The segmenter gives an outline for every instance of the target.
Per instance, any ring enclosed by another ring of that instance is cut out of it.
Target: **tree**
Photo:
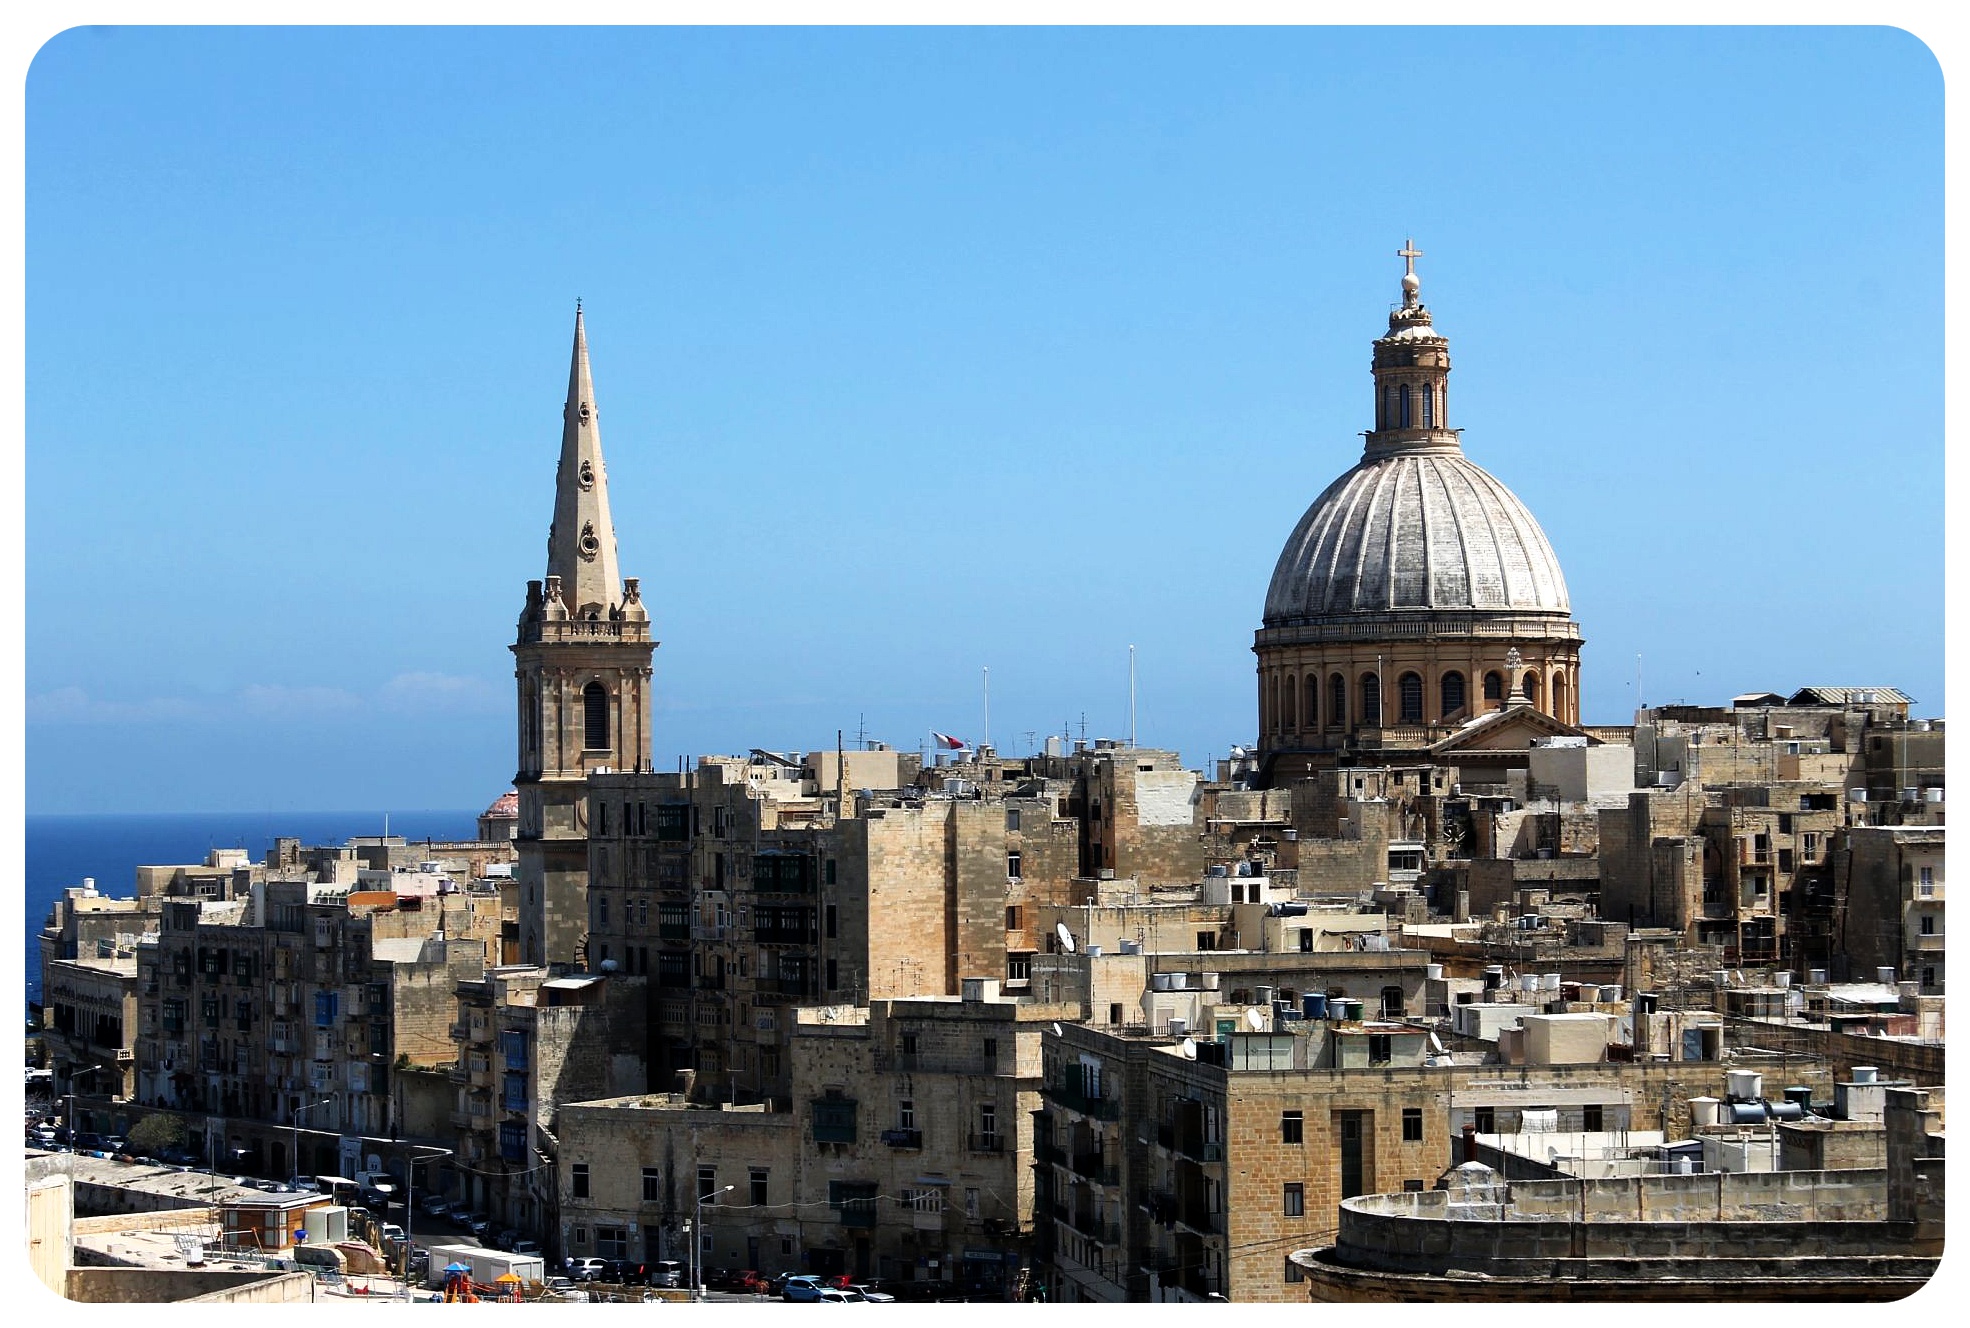
[[[130,1129],[126,1137],[129,1150],[135,1154],[155,1156],[168,1149],[183,1148],[187,1139],[187,1130],[182,1118],[174,1114],[162,1113],[146,1116]]]

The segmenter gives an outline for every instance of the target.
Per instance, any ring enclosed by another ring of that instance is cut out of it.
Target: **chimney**
[[[1462,1128],[1462,1142],[1461,1161],[1465,1163],[1477,1162],[1476,1128],[1475,1124],[1467,1123]]]

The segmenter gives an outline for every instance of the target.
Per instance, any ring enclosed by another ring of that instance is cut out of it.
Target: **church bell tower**
[[[586,927],[588,878],[586,780],[592,770],[641,771],[651,767],[650,690],[653,642],[637,579],[620,580],[583,317],[578,304],[545,580],[529,581],[515,644],[518,715],[518,883],[521,961],[532,964],[573,962]]]

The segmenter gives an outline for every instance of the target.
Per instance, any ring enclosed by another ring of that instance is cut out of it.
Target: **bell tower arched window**
[[[1483,691],[1484,699],[1488,702],[1502,701],[1505,694],[1503,679],[1501,674],[1495,671],[1486,672],[1483,681]]]
[[[1424,429],[1435,427],[1435,392],[1433,387],[1425,386],[1422,390],[1422,421]]]
[[[1398,387],[1398,428],[1407,429],[1411,427],[1412,407],[1412,395],[1410,385],[1403,384]]]
[[[611,746],[609,739],[609,700],[606,688],[599,682],[591,682],[583,689],[583,747],[588,750],[608,750]]]

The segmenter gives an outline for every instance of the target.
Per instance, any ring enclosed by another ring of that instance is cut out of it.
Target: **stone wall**
[[[118,1268],[71,1268],[67,1273],[66,1298],[77,1302],[103,1304],[179,1303],[185,1302],[258,1304],[312,1302],[317,1299],[315,1279],[305,1272],[273,1273],[262,1271]]]

